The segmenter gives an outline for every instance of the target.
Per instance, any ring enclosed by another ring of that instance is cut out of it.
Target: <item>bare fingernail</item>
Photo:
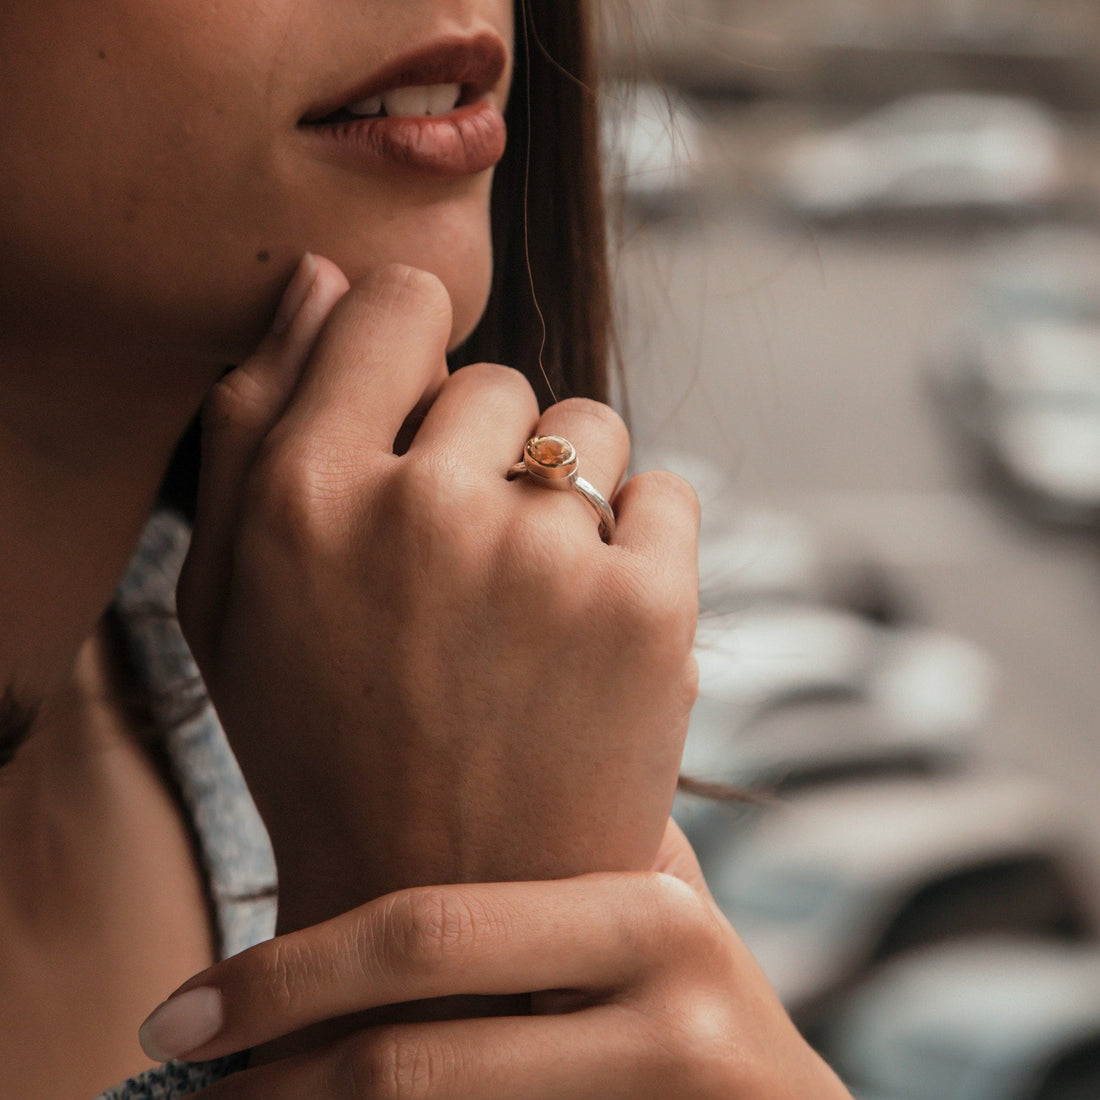
[[[273,334],[280,335],[285,333],[303,304],[317,276],[317,265],[314,256],[307,251],[303,256],[283,295],[271,327]]]
[[[223,1027],[224,1017],[220,991],[212,987],[198,987],[171,998],[159,1006],[145,1021],[139,1030],[139,1042],[146,1055],[155,1061],[164,1062],[195,1050],[215,1037]]]

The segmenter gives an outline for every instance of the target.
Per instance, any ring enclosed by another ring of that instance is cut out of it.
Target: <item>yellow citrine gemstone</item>
[[[533,437],[527,444],[526,451],[528,459],[535,464],[546,469],[554,469],[573,464],[576,460],[576,451],[570,441],[554,436]]]

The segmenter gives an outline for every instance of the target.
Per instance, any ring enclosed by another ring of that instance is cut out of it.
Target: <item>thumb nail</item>
[[[303,256],[283,295],[270,328],[275,335],[281,335],[287,331],[306,299],[315,281],[317,274],[317,265],[314,256],[307,251]]]
[[[145,1021],[139,1030],[139,1042],[147,1056],[158,1062],[167,1061],[197,1049],[215,1037],[222,1028],[224,1020],[221,995],[218,989],[208,986],[193,989],[171,998],[159,1006]]]

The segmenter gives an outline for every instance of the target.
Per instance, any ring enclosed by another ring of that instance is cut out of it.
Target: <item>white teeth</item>
[[[461,96],[461,84],[442,84],[428,87],[428,113],[433,116],[446,114],[454,110]]]
[[[428,105],[428,88],[421,86],[394,89],[383,94],[382,98],[387,115],[391,117],[416,116],[424,116],[429,114]]]
[[[431,116],[447,114],[455,108],[461,95],[461,85],[457,84],[405,87],[386,92],[380,98],[388,117]]]
[[[349,113],[359,116],[373,116],[382,114],[383,100],[381,95],[366,98],[362,100],[349,104],[346,109]]]
[[[416,86],[394,89],[383,94],[365,98],[347,105],[346,110],[349,114],[359,117],[373,117],[385,114],[390,117],[431,116],[445,115],[455,109],[461,96],[461,84],[442,84],[427,86]]]

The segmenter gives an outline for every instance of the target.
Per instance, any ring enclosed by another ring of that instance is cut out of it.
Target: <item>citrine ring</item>
[[[510,481],[525,474],[540,485],[549,488],[573,490],[585,499],[596,512],[599,520],[599,533],[604,542],[609,542],[614,533],[616,521],[611,505],[597,488],[579,476],[577,453],[572,443],[559,436],[534,436],[525,443],[522,460],[509,467],[507,476]]]

